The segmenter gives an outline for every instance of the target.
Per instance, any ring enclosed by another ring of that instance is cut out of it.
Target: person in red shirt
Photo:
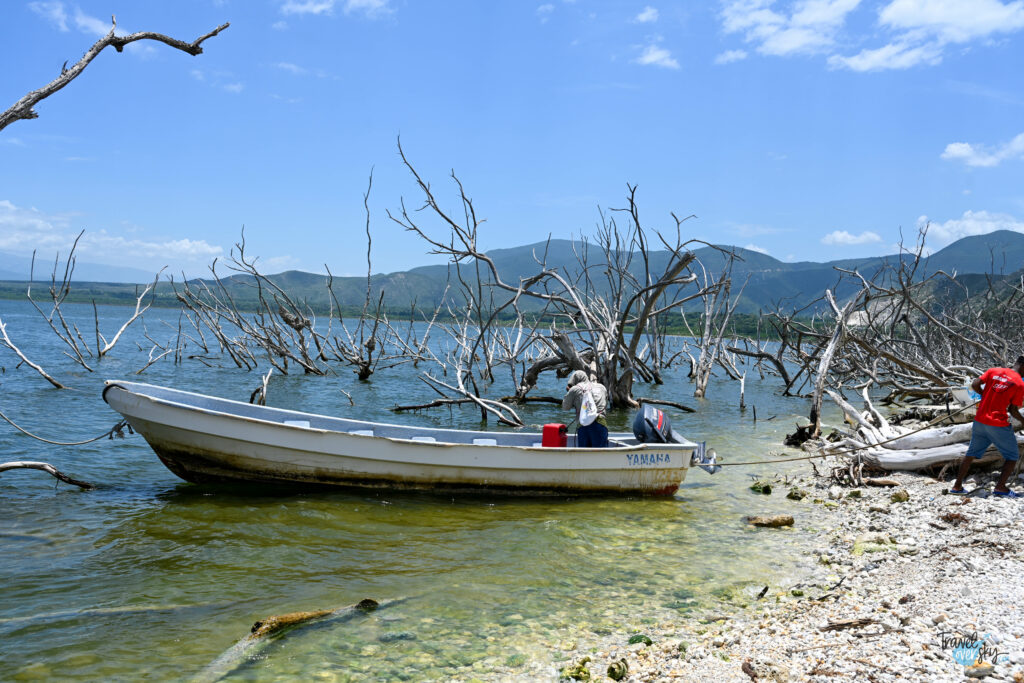
[[[1019,457],[1017,442],[1008,418],[1008,413],[1024,426],[1024,418],[1019,409],[1024,403],[1024,381],[1021,376],[1024,371],[1024,356],[1019,356],[1012,368],[991,368],[972,382],[971,388],[982,396],[973,424],[970,444],[960,466],[957,478],[950,492],[956,494],[964,494],[963,482],[974,459],[981,456],[990,445],[994,445],[1003,457],[1004,461],[999,480],[994,488],[993,494],[997,496],[1017,498],[1018,494],[1008,489],[1007,483]]]

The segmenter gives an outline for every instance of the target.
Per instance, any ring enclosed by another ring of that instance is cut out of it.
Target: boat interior
[[[536,431],[510,431],[496,432],[459,430],[379,423],[321,415],[257,405],[142,383],[107,381],[107,389],[116,386],[133,393],[151,398],[160,402],[202,411],[267,422],[275,422],[291,428],[321,430],[343,433],[361,437],[379,437],[425,443],[464,444],[495,447],[542,447],[541,434]],[[694,442],[676,443],[641,443],[630,432],[609,433],[610,448],[630,449],[647,448],[689,450],[696,446]],[[569,430],[567,447],[574,447],[575,435]]]

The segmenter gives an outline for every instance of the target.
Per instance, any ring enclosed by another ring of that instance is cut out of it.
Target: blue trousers
[[[576,436],[576,443],[577,447],[588,448],[603,448],[608,447],[608,430],[606,426],[596,421],[588,426],[581,426],[577,429]]]
[[[990,444],[995,445],[1005,461],[1015,461],[1019,459],[1019,451],[1012,427],[1008,426],[1001,427],[991,426],[975,421],[972,426],[972,435],[969,447],[965,457],[977,458],[982,456]]]

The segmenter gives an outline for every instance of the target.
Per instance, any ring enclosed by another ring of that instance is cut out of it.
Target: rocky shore
[[[968,479],[968,497],[947,494],[949,484],[920,474],[893,474],[896,486],[838,487],[821,478],[807,477],[794,482],[792,513],[798,526],[812,509],[825,512],[829,521],[812,549],[818,561],[810,575],[794,576],[787,585],[769,586],[742,606],[665,621],[641,633],[619,634],[573,653],[557,675],[564,680],[676,681],[824,681],[847,680],[892,681],[1024,680],[1024,500],[991,497],[992,476],[983,474]],[[787,533],[769,526],[758,533]]]

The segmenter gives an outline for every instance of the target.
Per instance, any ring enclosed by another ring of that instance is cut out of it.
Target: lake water
[[[33,470],[0,473],[0,679],[190,679],[246,634],[253,622],[268,615],[341,607],[369,597],[379,601],[409,598],[368,615],[294,630],[230,673],[229,680],[415,680],[555,676],[574,645],[582,651],[605,638],[622,638],[668,619],[685,619],[727,601],[747,601],[764,585],[778,586],[810,560],[797,549],[809,543],[819,522],[811,505],[799,506],[796,530],[756,530],[743,523],[744,515],[795,510],[791,500],[749,492],[750,476],[796,472],[804,463],[727,468],[712,477],[694,468],[678,494],[669,498],[521,498],[344,491],[255,495],[243,488],[199,486],[182,482],[163,467],[139,435],[76,447],[51,446],[24,436],[2,422],[0,440],[4,460],[43,460],[100,488],[83,492]],[[244,400],[260,382],[260,373],[161,360],[137,377],[151,346],[144,333],[163,343],[175,335],[177,313],[152,310],[91,373],[63,358],[60,344],[27,303],[2,301],[0,315],[16,345],[72,389],[57,391],[5,349],[0,349],[2,412],[33,434],[71,442],[103,433],[120,419],[99,396],[105,379],[132,379]],[[697,407],[694,415],[668,411],[678,432],[716,448],[725,462],[800,455],[780,443],[808,408],[806,400],[779,397],[777,380],[748,369],[746,413],[738,410],[739,382],[716,378],[705,401],[694,399],[683,368],[670,371],[663,387],[639,386],[636,391]],[[387,407],[434,397],[411,368],[383,372],[364,384],[340,365],[336,376],[275,375],[270,381],[269,405],[382,421],[479,428],[479,412],[468,408],[395,415]],[[566,415],[551,405],[521,409],[527,423],[567,422]],[[109,337],[131,311],[101,307],[100,327]],[[92,307],[67,307],[87,339],[92,339]],[[560,395],[562,380],[546,376],[538,394]],[[612,429],[627,429],[633,414],[612,414]],[[351,392],[354,408],[340,390]]]

